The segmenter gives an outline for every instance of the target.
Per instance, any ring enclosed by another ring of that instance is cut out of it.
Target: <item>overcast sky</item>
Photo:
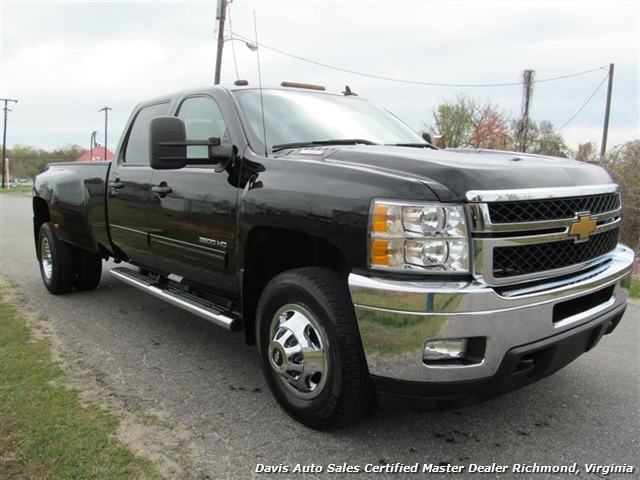
[[[571,149],[590,141],[601,143],[609,64],[615,63],[609,147],[640,138],[639,111],[640,1],[515,0],[507,1],[315,1],[233,0],[226,28],[255,42],[254,16],[256,23],[263,86],[277,85],[286,80],[326,85],[328,91],[341,92],[347,84],[360,95],[384,106],[417,130],[433,122],[432,107],[461,93],[497,104],[513,119],[519,116],[522,89],[520,81],[523,70],[534,69],[536,75],[531,116],[537,122],[548,120],[558,129],[575,116],[561,131]],[[213,84],[215,60],[215,2],[120,2],[116,1],[42,2],[1,0],[1,51],[0,96],[20,101],[10,105],[6,145],[24,144],[50,149],[74,143],[89,148],[91,132],[97,129],[99,143],[104,144],[104,106],[109,106],[108,145],[112,151],[136,102],[172,91]],[[238,76],[258,85],[257,55],[239,41],[226,41],[221,83],[232,83]]]

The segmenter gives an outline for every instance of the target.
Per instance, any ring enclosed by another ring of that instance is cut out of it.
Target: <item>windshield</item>
[[[262,98],[259,90],[242,90],[233,92],[248,125],[252,143],[263,152],[265,143],[270,151],[277,150],[287,146],[296,147],[314,144],[330,144],[333,140],[337,144],[354,143],[377,144],[427,144],[419,135],[387,111],[368,101],[348,96],[339,96],[306,91],[262,90]],[[264,128],[263,126],[261,105],[264,104]],[[266,129],[266,143],[264,140]]]

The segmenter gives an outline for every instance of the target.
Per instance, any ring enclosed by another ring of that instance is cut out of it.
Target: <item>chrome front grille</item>
[[[552,276],[571,274],[600,261],[617,247],[619,233],[621,205],[616,185],[588,187],[574,187],[559,189],[533,189],[517,191],[483,192],[468,192],[473,226],[474,268],[476,278],[491,285],[507,285],[533,281]]]
[[[615,249],[618,242],[618,228],[598,234],[592,235],[588,242],[577,243],[572,239],[563,241],[495,248],[493,255],[493,277],[498,278],[506,278],[527,275],[554,270],[590,261],[598,258]]]
[[[593,215],[614,211],[620,208],[620,196],[616,193],[577,198],[550,199],[508,202],[497,202],[488,204],[489,212],[492,223],[515,223],[541,221],[568,218],[573,218],[576,212],[589,212]]]

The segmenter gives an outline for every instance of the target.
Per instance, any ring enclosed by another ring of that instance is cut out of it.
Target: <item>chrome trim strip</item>
[[[533,294],[538,292],[542,292],[577,283],[594,277],[600,274],[609,268],[609,261],[605,259],[600,259],[594,262],[591,262],[585,265],[578,275],[574,275],[567,279],[566,276],[563,280],[553,281],[548,281],[543,284],[527,285],[519,286],[517,285],[513,288],[504,289],[499,292],[502,297],[509,298]]]
[[[611,193],[616,193],[619,189],[617,184],[568,187],[538,188],[513,190],[475,190],[467,192],[466,197],[469,202],[505,202],[548,199],[577,197]]]
[[[371,277],[354,274],[349,275],[349,286],[370,373],[377,376],[406,381],[423,382],[446,382],[472,380],[490,377],[496,373],[506,353],[512,348],[548,338],[607,315],[615,315],[623,310],[628,293],[621,285],[622,280],[631,273],[635,253],[621,244],[612,254],[610,262],[600,269],[596,267],[586,275],[579,274],[562,282],[550,278],[549,289],[529,291],[525,289],[518,295],[503,296],[491,287],[476,281],[461,282],[405,281]],[[482,337],[487,339],[485,357],[482,364],[447,368],[433,368],[422,361],[424,341],[429,340]],[[615,285],[613,296],[603,304],[553,324],[553,309],[555,305],[599,291]]]
[[[471,204],[470,207],[474,221],[470,223],[473,233],[513,232],[520,231],[530,231],[559,228],[570,228],[572,224],[579,219],[578,213],[588,213],[586,212],[575,212],[574,216],[565,218],[551,220],[514,223],[491,223],[488,204]],[[622,210],[621,206],[620,208],[603,213],[590,215],[590,217],[600,223],[605,222],[619,221]]]

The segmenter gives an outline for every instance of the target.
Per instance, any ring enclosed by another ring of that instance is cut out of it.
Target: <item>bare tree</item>
[[[603,165],[609,172],[619,186],[623,204],[622,215],[624,219],[621,230],[621,241],[635,250],[640,255],[640,140],[633,140],[615,148],[604,158]]]
[[[509,143],[510,134],[506,115],[496,106],[487,102],[484,106],[474,118],[474,131],[468,142],[469,146],[476,148],[482,148],[502,150],[506,149]]]
[[[575,157],[578,160],[590,163],[595,163],[599,161],[599,158],[596,144],[593,142],[588,142],[583,144],[578,144],[577,151]]]

